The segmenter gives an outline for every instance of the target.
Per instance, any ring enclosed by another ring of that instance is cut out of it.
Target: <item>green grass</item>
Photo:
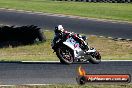
[[[104,38],[99,38],[95,36],[90,36],[88,40],[88,41],[90,45],[91,46],[95,47],[101,54],[103,59],[112,60],[132,60],[132,41],[115,41],[110,39]]]
[[[132,21],[132,4],[130,3],[99,3],[94,3],[78,2],[63,2],[48,0],[0,0],[0,7],[8,8],[19,9],[35,11],[40,11],[48,13],[64,14],[67,15],[74,15],[84,17],[93,18],[106,19],[115,20]]]
[[[0,48],[0,61],[44,61],[59,60],[56,56],[52,49],[51,48],[51,43],[53,36],[53,31],[46,31],[44,32],[47,38],[47,41],[42,43],[36,43],[32,45],[20,46],[13,48],[11,46],[8,48]],[[101,54],[102,55],[102,59],[113,60],[132,60],[132,41],[116,41],[105,38],[101,38],[94,36],[89,36],[88,40],[86,41],[88,41],[90,46],[95,47]]]
[[[1,56],[0,60],[3,61],[24,61],[22,60],[27,61],[41,61],[50,60],[48,61],[53,60],[59,60],[55,57],[57,56],[53,53],[53,49],[52,51],[50,44],[51,44],[51,40],[52,38],[50,37],[53,37],[53,32],[49,31],[51,32],[45,32],[46,38],[47,36],[47,41],[42,43],[36,43],[32,45],[21,46],[13,48],[10,46],[8,47],[10,48],[0,48],[0,58]]]
[[[122,85],[124,84],[120,85],[119,84],[117,85],[118,84],[112,85],[105,85],[107,84],[101,85],[95,85],[97,84],[92,85],[90,84],[81,86],[79,85],[70,85],[62,84],[64,85],[60,84],[62,85],[52,85],[38,86],[16,86],[2,87],[3,88],[132,88],[132,85],[127,84],[129,85],[126,84]]]

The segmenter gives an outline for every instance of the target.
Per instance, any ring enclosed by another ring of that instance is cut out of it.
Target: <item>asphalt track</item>
[[[114,61],[108,62],[110,61],[106,61],[99,64],[83,63],[76,63],[69,65],[64,65],[58,62],[0,62],[0,85],[12,85],[36,84],[56,84],[54,83],[61,84],[77,84],[76,79],[78,73],[76,72],[79,70],[77,70],[80,65],[85,69],[88,74],[128,74],[132,75],[132,61]]]
[[[14,11],[0,10],[0,24],[17,25],[36,25],[43,28],[47,29],[54,29],[55,26],[59,24],[62,24],[67,30],[79,33],[92,34],[96,35],[109,37],[118,38],[132,39],[132,24],[128,23],[124,23],[120,22],[118,23],[110,22],[106,22],[94,20],[86,19],[79,19],[70,17],[60,16],[60,17],[55,15],[51,15],[37,14],[32,13],[18,12]]]

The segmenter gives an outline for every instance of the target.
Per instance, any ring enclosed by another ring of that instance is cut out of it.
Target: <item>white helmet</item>
[[[58,25],[59,26],[56,26],[54,31],[56,32],[54,33],[59,33],[64,32],[64,29],[62,25]]]

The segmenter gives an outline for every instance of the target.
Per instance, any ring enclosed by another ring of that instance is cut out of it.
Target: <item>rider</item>
[[[54,31],[57,36],[58,34],[61,35],[72,36],[75,40],[79,42],[80,46],[81,49],[85,51],[87,51],[89,49],[85,40],[86,40],[86,36],[82,36],[79,34],[78,34],[71,32],[65,31],[62,25],[57,25],[59,26],[56,26]]]

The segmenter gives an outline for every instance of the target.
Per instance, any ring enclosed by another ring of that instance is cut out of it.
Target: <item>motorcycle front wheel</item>
[[[61,46],[57,49],[56,54],[58,58],[59,58],[61,63],[64,64],[70,64],[74,62],[74,55],[72,51],[69,47],[65,46]]]
[[[90,55],[91,59],[90,57],[89,62],[91,62],[93,64],[99,64],[101,61],[101,56],[99,52],[97,51],[93,53]]]

